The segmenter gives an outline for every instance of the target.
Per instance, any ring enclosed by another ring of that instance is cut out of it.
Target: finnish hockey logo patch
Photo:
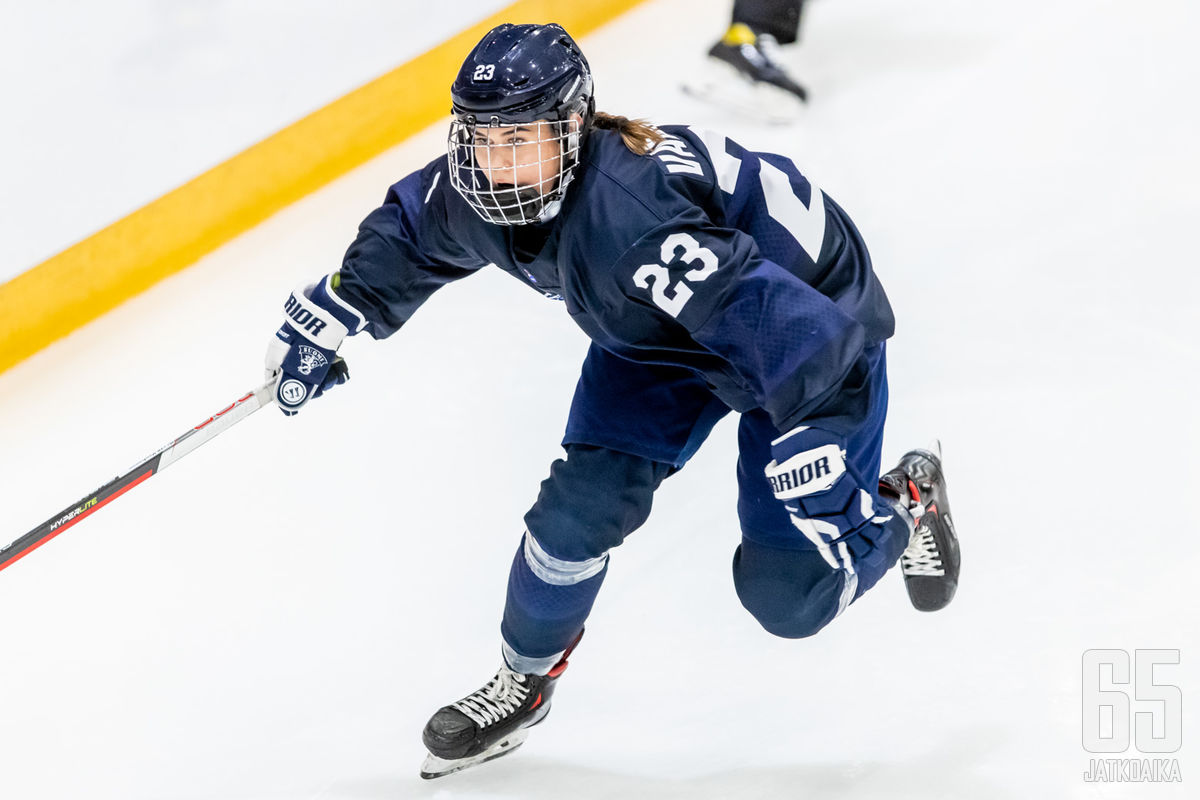
[[[776,498],[782,500],[797,498],[828,490],[845,471],[845,463],[841,448],[834,443],[799,453],[780,464],[773,460],[766,465],[765,472]]]
[[[328,365],[328,360],[320,351],[310,346],[304,345],[300,345],[298,349],[300,360],[297,370],[301,375],[310,375],[314,370],[322,368]]]

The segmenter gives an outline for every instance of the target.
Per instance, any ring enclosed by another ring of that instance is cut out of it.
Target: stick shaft
[[[245,395],[174,440],[129,470],[52,517],[26,534],[0,550],[0,571],[9,566],[168,466],[272,401],[272,381]]]

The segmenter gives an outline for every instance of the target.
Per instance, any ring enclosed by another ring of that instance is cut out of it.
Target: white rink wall
[[[11,278],[315,110],[419,54],[506,5],[505,0],[459,0],[451,4],[410,0],[349,0],[335,4],[314,0],[117,0],[97,4],[48,0],[37,3],[6,3],[0,26],[0,73],[2,77],[0,149],[4,166],[0,189],[0,283]]]
[[[748,146],[792,154],[859,224],[898,315],[888,354],[892,395],[883,460],[940,436],[965,558],[961,588],[952,606],[936,615],[913,612],[894,572],[818,636],[797,642],[768,637],[738,605],[728,567],[737,540],[734,419],[723,420],[689,466],[664,484],[649,522],[613,555],[609,577],[547,721],[513,757],[432,783],[419,780],[420,730],[435,708],[480,686],[498,665],[498,628],[506,574],[528,508],[557,448],[585,341],[557,304],[491,272],[444,289],[391,341],[351,340],[344,349],[354,378],[291,420],[267,408],[0,574],[1,797],[28,800],[207,798],[444,798],[756,800],[760,798],[1192,798],[1200,774],[1199,524],[1187,513],[1198,471],[1199,291],[1192,228],[1200,214],[1195,3],[1022,0],[989,7],[944,0],[823,0],[815,2],[794,64],[815,98],[799,126],[767,129],[696,106],[674,88],[725,23],[725,1],[655,0],[581,42],[595,68],[602,109],[721,128]],[[168,280],[0,376],[0,538],[17,537],[252,386],[288,289],[330,270],[387,185],[441,152],[440,124],[310,196]],[[1155,672],[1183,696],[1182,784],[1084,783],[1081,656],[1088,648],[1178,648],[1182,665]]]

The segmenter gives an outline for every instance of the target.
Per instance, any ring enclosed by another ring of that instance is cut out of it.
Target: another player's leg
[[[880,479],[880,493],[902,506],[915,518],[915,528],[909,544],[901,558],[901,566],[910,600],[918,610],[935,611],[945,607],[952,599],[956,591],[960,567],[959,545],[950,510],[942,462],[940,443],[936,442],[928,449],[916,449],[905,454],[898,465]]]
[[[789,121],[795,117],[798,104],[807,100],[807,90],[791,76],[780,53],[780,46],[797,41],[802,0],[738,0],[734,6],[732,23],[724,35],[709,49],[706,67],[699,74],[689,77],[684,87],[688,93],[722,106],[764,115],[770,121]]]
[[[730,24],[745,24],[758,33],[770,35],[783,45],[789,45],[798,41],[803,9],[803,0],[734,0]]]

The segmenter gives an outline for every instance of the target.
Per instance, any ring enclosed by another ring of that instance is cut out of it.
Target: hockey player
[[[726,107],[762,114],[769,121],[783,122],[794,119],[799,104],[808,101],[808,91],[790,75],[780,55],[780,46],[797,42],[804,0],[735,0],[731,23],[725,34],[708,51],[708,66],[685,79],[684,90],[689,94]]]
[[[503,665],[484,687],[434,713],[423,734],[430,754],[421,774],[432,778],[508,753],[542,719],[606,574],[609,552],[648,517],[655,488],[687,462],[722,415],[739,412],[738,510],[742,539],[733,556],[733,579],[741,602],[769,633],[794,638],[814,635],[866,592],[900,559],[912,603],[933,611],[949,602],[956,588],[959,558],[938,451],[915,450],[880,479],[881,444],[887,397],[884,342],[893,332],[893,315],[861,237],[845,212],[782,155],[751,152],[720,134],[673,126],[659,127],[595,112],[591,70],[573,39],[558,25],[503,25],[488,33],[469,54],[451,88],[454,113],[447,153],[390,187],[384,203],[366,217],[339,270],[292,294],[266,360],[279,407],[288,415],[348,376],[336,353],[344,337],[365,331],[378,340],[396,332],[438,287],[493,265],[557,301],[592,339],[569,415],[563,448],[528,515],[511,567],[501,628]]]

